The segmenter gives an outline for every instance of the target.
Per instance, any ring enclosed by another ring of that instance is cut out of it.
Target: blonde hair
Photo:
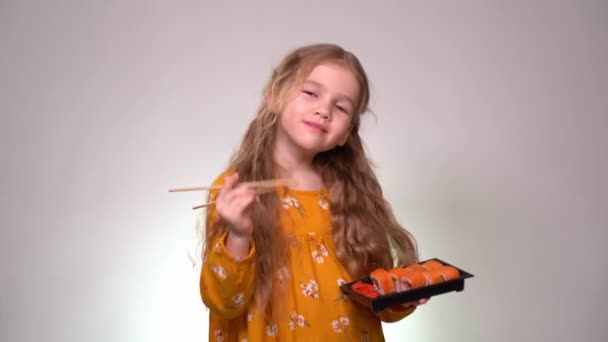
[[[369,95],[369,83],[366,73],[355,55],[334,44],[316,44],[299,48],[288,54],[274,70],[264,90],[262,102],[258,109],[255,117],[247,129],[239,148],[231,158],[228,169],[239,173],[241,181],[270,179],[276,177],[278,167],[272,159],[279,114],[304,80],[317,65],[325,63],[336,63],[351,71],[359,83],[360,91],[349,137],[344,145],[319,154],[313,159],[313,164],[328,189],[331,212],[332,234],[336,249],[335,254],[353,278],[363,277],[378,267],[391,268],[395,264],[408,265],[418,260],[414,238],[398,223],[389,205],[384,198],[381,188],[372,168],[372,164],[366,156],[359,133],[361,115],[368,111]],[[273,292],[273,280],[288,255],[288,242],[280,224],[280,201],[277,193],[262,196],[252,207],[252,216],[254,224],[253,239],[256,249],[256,271],[254,300],[261,310],[265,310]],[[205,253],[211,242],[226,231],[219,221],[207,218]]]

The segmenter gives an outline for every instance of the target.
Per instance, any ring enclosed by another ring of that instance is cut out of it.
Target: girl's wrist
[[[226,247],[228,251],[235,259],[240,260],[244,257],[249,253],[250,247],[251,237],[247,234],[236,234],[231,231],[229,231],[226,242]]]

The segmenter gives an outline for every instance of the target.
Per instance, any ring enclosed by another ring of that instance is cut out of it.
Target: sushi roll
[[[428,268],[420,264],[413,264],[409,266],[406,268],[413,270],[415,270],[421,272],[425,271]]]
[[[391,274],[386,270],[382,268],[378,268],[371,273],[370,277],[376,289],[380,295],[383,295],[395,292],[395,286]]]
[[[409,267],[405,269],[406,273],[404,277],[405,280],[409,289],[413,289],[425,286],[426,284],[426,279],[424,275],[419,269]]]
[[[437,269],[429,268],[424,269],[422,272],[426,279],[426,285],[430,285],[437,284],[445,280],[441,272]]]
[[[438,269],[438,270],[442,276],[443,280],[446,281],[458,278],[460,277],[460,272],[455,268],[454,267],[445,265]]]
[[[407,278],[406,277],[408,274],[408,270],[407,272],[405,268],[400,267],[396,267],[388,271],[392,279],[394,286],[395,290],[398,292],[405,291],[409,289],[410,289],[410,284]]]
[[[436,260],[431,260],[424,262],[422,265],[428,268],[435,269],[437,269],[445,265],[442,264],[442,263]]]
[[[413,264],[409,266],[408,265],[408,269],[415,273],[419,273],[424,281],[422,286],[425,286],[435,284],[440,282],[444,279],[438,271],[420,264]]]

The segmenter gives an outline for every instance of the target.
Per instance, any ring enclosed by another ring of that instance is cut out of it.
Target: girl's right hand
[[[239,178],[238,173],[225,177],[224,184],[217,197],[215,203],[215,207],[218,214],[227,224],[231,234],[235,237],[250,239],[253,226],[250,211],[248,210],[256,199],[256,195],[254,189],[239,183]]]

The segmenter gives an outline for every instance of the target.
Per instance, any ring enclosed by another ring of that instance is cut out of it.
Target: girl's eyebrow
[[[303,82],[303,83],[307,83],[320,88],[325,89],[327,88],[322,84],[319,82],[312,80],[308,79]],[[350,103],[354,108],[354,102],[349,96],[344,94],[339,93],[337,94],[339,98],[345,99],[350,102]]]

